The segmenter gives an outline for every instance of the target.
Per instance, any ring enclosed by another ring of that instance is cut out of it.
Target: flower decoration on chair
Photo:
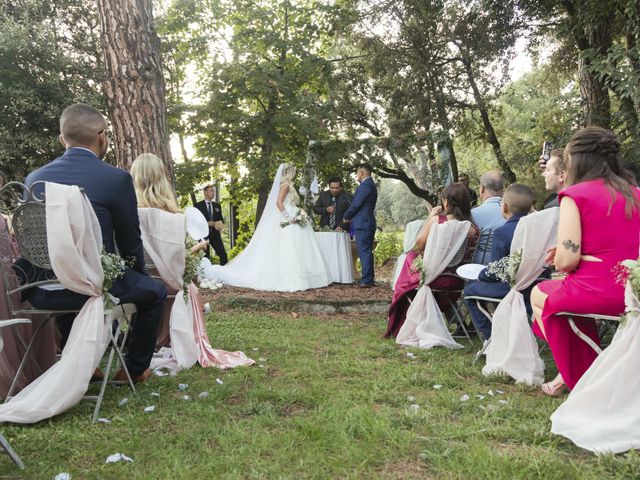
[[[184,284],[183,288],[186,295],[187,294],[189,285],[198,275],[200,268],[201,261],[204,256],[204,249],[199,249],[194,252],[193,249],[199,243],[187,235],[185,242],[186,249],[185,252],[185,267],[183,277]]]
[[[419,286],[422,287],[426,280],[426,273],[424,269],[424,260],[422,254],[415,257],[411,265],[411,272],[420,272],[420,282]]]
[[[102,292],[105,310],[111,310],[117,303],[116,299],[109,292],[113,285],[114,280],[122,277],[128,264],[128,262],[118,254],[108,253],[103,249],[100,258],[104,276]]]
[[[522,259],[522,250],[519,250],[496,261],[490,262],[487,266],[487,272],[503,282],[507,283],[513,288],[516,282],[515,278]]]
[[[636,297],[640,297],[640,258],[633,260],[625,260],[621,262],[613,268],[616,283],[623,285],[628,284]],[[627,305],[627,309],[620,322],[622,325],[633,314],[637,314],[638,312]]]

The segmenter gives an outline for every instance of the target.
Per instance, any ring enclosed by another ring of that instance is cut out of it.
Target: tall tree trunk
[[[489,116],[487,106],[483,96],[478,88],[472,66],[471,60],[466,52],[462,52],[462,63],[473,93],[474,99],[478,107],[485,131],[487,140],[493,149],[499,166],[502,170],[505,178],[508,182],[512,183],[516,181],[516,175],[510,167],[505,158],[495,131]]]
[[[103,85],[114,135],[114,146],[117,164],[121,168],[128,168],[137,155],[147,152],[157,154],[165,164],[168,177],[173,181],[173,172],[166,115],[165,96],[165,85],[162,71],[158,37],[153,26],[152,7],[152,0],[98,0],[98,8],[102,32],[102,48],[105,60],[106,76]]]
[[[598,79],[591,65],[589,54],[595,52],[603,57],[607,56],[612,42],[611,29],[615,14],[615,8],[603,9],[602,14],[599,18],[592,18],[590,23],[584,23],[583,17],[578,10],[582,7],[582,3],[571,0],[563,0],[562,3],[573,23],[573,34],[579,53],[579,82],[583,111],[583,122],[584,126],[595,125],[605,128],[611,128],[611,106],[608,89],[603,81]]]

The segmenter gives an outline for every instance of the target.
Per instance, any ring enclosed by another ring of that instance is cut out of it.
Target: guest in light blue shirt
[[[489,171],[480,177],[480,197],[481,205],[471,210],[472,219],[476,226],[481,229],[482,233],[479,239],[474,259],[474,263],[488,264],[492,259],[490,258],[491,246],[489,238],[491,232],[505,223],[502,213],[501,204],[504,186],[502,174],[498,171]]]

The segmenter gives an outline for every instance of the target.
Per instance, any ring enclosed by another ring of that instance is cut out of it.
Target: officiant
[[[213,249],[220,260],[220,265],[224,265],[228,262],[227,255],[220,232],[224,227],[224,219],[222,213],[222,209],[220,204],[214,201],[215,193],[213,185],[208,185],[203,189],[204,199],[194,205],[202,214],[205,218],[209,226],[209,237],[208,235],[209,245],[205,251],[205,255],[211,259],[210,252],[210,247],[213,247]]]
[[[321,216],[320,223],[320,227],[328,227],[332,230],[337,231],[342,231],[346,229],[343,217],[344,213],[350,206],[352,199],[352,195],[342,189],[342,183],[341,179],[337,177],[329,178],[328,185],[328,190],[321,192],[317,201],[314,207],[314,212]]]

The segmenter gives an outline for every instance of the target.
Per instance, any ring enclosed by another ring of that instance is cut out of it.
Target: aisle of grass
[[[27,427],[3,425],[2,430],[29,465],[23,475],[8,463],[7,457],[0,457],[0,478],[53,478],[58,472],[70,472],[74,479],[103,478],[160,479],[262,478],[526,478],[631,478],[640,476],[640,456],[635,452],[622,456],[597,458],[550,434],[548,417],[561,400],[540,397],[535,391],[480,376],[470,351],[416,351],[414,360],[393,343],[379,339],[383,326],[381,319],[309,317],[296,318],[290,315],[233,311],[210,316],[208,325],[213,345],[245,351],[263,365],[223,372],[213,369],[194,368],[175,377],[155,377],[132,397],[125,389],[110,387],[101,413],[112,423],[89,424],[91,405],[85,403],[54,420]],[[134,463],[104,465],[107,456],[119,451],[134,458]],[[156,405],[154,413],[143,413],[144,406]],[[189,384],[184,392],[177,389],[179,383]],[[502,390],[504,394],[489,395],[488,390]],[[128,403],[118,406],[123,396],[128,396]],[[459,401],[464,394],[471,396],[467,402]]]

